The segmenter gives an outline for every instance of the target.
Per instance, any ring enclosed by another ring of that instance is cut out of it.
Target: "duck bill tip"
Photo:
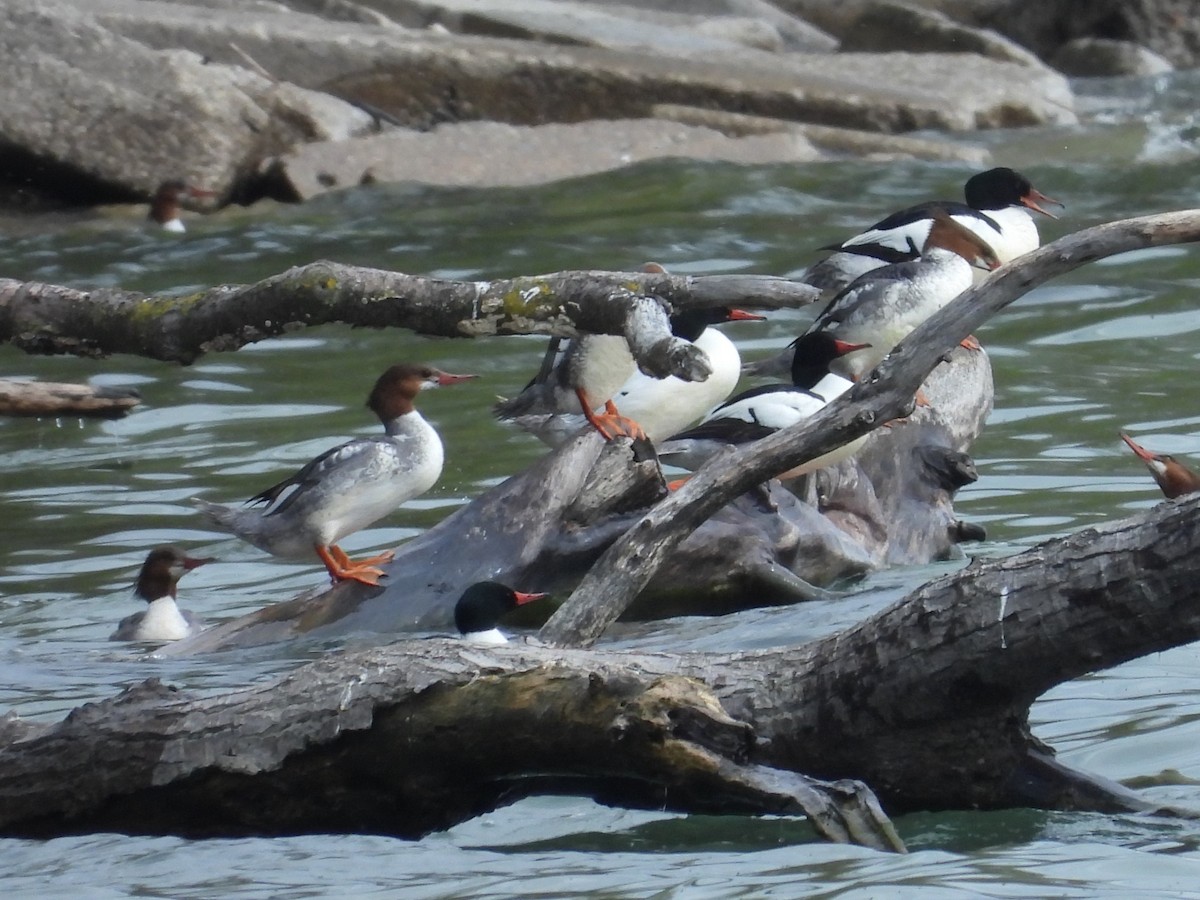
[[[1032,190],[1021,199],[1021,204],[1026,207],[1046,216],[1056,220],[1058,216],[1044,208],[1043,204],[1048,204],[1057,206],[1065,209],[1065,204],[1036,190]]]
[[[1150,463],[1156,460],[1156,456],[1137,443],[1124,432],[1119,432],[1120,436],[1123,441],[1132,451],[1137,456],[1145,462]]]
[[[190,570],[217,560],[214,558],[203,558],[185,557],[183,561],[184,570]]]
[[[752,313],[741,309],[733,308],[729,310],[728,321],[765,321],[767,316]]]
[[[441,386],[446,386],[455,384],[474,379],[480,377],[476,374],[455,374],[443,372],[437,373],[437,383]]]
[[[513,590],[516,598],[517,606],[522,605],[548,596],[548,594],[543,592],[522,592]]]

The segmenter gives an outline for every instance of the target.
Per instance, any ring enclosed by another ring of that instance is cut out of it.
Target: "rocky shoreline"
[[[164,181],[181,178],[213,192],[210,207],[271,197],[292,202],[361,183],[399,180],[448,185],[523,185],[576,176],[668,156],[753,163],[802,162],[842,157],[949,159],[984,165],[988,153],[962,136],[979,129],[1074,123],[1074,99],[1067,78],[1017,42],[986,26],[998,21],[1026,31],[1025,39],[1051,60],[1064,50],[1045,40],[1053,8],[1075,25],[1109,3],[1044,2],[1037,17],[1013,15],[1017,0],[954,4],[957,22],[926,3],[813,0],[655,0],[637,7],[582,0],[261,0],[8,0],[0,14],[0,202],[17,209],[143,201]],[[1076,46],[1088,68],[1147,73],[1196,62],[1200,46],[1196,22],[1155,34],[1151,26],[1181,3],[1147,0],[1119,5],[1136,25],[1126,29],[1152,47],[1111,39],[1112,17],[1098,31],[1108,49],[1124,52],[1123,63]]]

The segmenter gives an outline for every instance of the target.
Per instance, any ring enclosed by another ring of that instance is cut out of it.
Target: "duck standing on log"
[[[1119,436],[1125,443],[1145,464],[1167,499],[1174,499],[1200,490],[1200,477],[1170,455],[1154,453],[1145,449],[1122,431]]]
[[[414,399],[422,389],[454,384],[477,376],[450,374],[428,366],[400,363],[389,368],[378,379],[366,403],[384,425],[384,435],[352,440],[323,453],[290,477],[252,497],[247,504],[264,504],[260,509],[236,508],[192,498],[193,504],[213,523],[272,555],[303,559],[315,551],[335,582],[348,579],[374,586],[385,573],[376,567],[393,559],[390,551],[354,562],[336,545],[343,537],[366,527],[435,485],[443,466],[443,445],[435,429],[415,410]]]
[[[857,381],[870,371],[910,332],[972,285],[974,267],[991,270],[1002,264],[996,254],[984,240],[946,214],[934,214],[919,258],[874,269],[860,277],[831,301],[809,329],[809,333],[824,332],[847,342],[864,345],[864,349],[838,357],[833,364],[834,370]],[[964,345],[978,350],[978,343],[969,337]]]
[[[139,573],[135,586],[135,594],[149,604],[145,611],[123,618],[109,640],[118,641],[161,642],[180,640],[203,631],[203,623],[191,612],[177,607],[177,586],[180,579],[186,572],[212,561],[208,558],[192,558],[176,546],[159,546],[150,551]]]
[[[702,381],[686,381],[675,376],[656,378],[635,369],[612,398],[626,416],[638,424],[647,438],[656,443],[694,422],[728,397],[736,386],[741,372],[741,358],[735,344],[712,325],[736,321],[762,321],[765,317],[730,307],[713,307],[679,312],[670,317],[672,335],[694,344],[704,352],[712,368],[711,374]],[[511,417],[516,424],[552,447],[558,447],[585,425],[585,419],[575,411],[568,413],[527,413]],[[500,407],[516,401],[505,401]],[[498,412],[500,418],[511,418]]]
[[[858,277],[874,269],[914,258],[927,239],[936,216],[945,214],[980,237],[993,251],[1002,264],[1039,247],[1040,238],[1030,210],[1055,218],[1043,205],[1064,205],[1035,189],[1028,178],[1010,168],[999,167],[972,176],[964,186],[965,204],[954,201],[934,201],[921,204],[893,213],[861,233],[839,244],[821,248],[836,251],[809,268],[801,281],[822,290],[827,297],[842,290]]]

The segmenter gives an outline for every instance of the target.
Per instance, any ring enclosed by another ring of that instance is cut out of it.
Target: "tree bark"
[[[905,338],[864,381],[813,417],[743,448],[733,449],[710,460],[677,492],[653,508],[598,560],[573,594],[540,631],[540,639],[559,646],[589,646],[628,608],[670,553],[696,527],[733,498],[772,477],[835,448],[883,423],[909,413],[916,390],[941,358],[995,313],[1041,282],[1103,257],[1146,247],[1200,241],[1200,210],[1188,210],[1108,223],[1066,236],[1011,262],[956,299]]]
[[[66,415],[101,418],[121,418],[141,402],[138,391],[131,389],[116,389],[80,384],[28,381],[0,380],[0,415],[15,416],[55,416]]]
[[[795,779],[800,770],[824,779],[860,779],[873,786],[888,811],[1022,807],[1110,809],[1148,809],[1132,792],[1069,770],[1029,733],[1027,708],[1038,695],[1063,680],[1200,638],[1200,495],[1169,502],[1123,521],[1046,543],[1009,559],[979,563],[927,585],[851,629],[808,645],[730,654],[656,654],[553,648],[529,644],[490,647],[433,639],[328,655],[272,683],[217,696],[198,696],[149,682],[102,703],[82,706],[55,725],[0,728],[0,832],[44,836],[99,830],[196,835],[275,834],[331,830],[418,836],[532,793],[574,792],[621,804],[709,812],[806,812],[826,837],[897,847],[861,785]]]
[[[338,322],[361,326],[407,328],[421,334],[452,337],[534,333],[572,337],[580,331],[630,335],[634,357],[648,374],[675,374],[686,380],[698,379],[697,352],[690,343],[671,337],[666,310],[732,305],[770,309],[800,306],[816,300],[816,289],[786,279],[763,276],[683,276],[659,273],[567,272],[483,282],[459,282],[349,266],[325,261],[298,267],[250,286],[221,286],[183,297],[144,295],[110,288],[88,292],[60,286],[0,279],[0,339],[31,353],[100,356],[121,352],[188,364],[207,352],[234,350],[246,344],[305,327]]]

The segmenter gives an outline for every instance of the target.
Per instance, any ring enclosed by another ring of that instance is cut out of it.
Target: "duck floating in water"
[[[1145,464],[1167,499],[1174,499],[1200,490],[1200,477],[1170,455],[1158,454],[1147,450],[1122,431],[1119,436],[1125,443]]]
[[[519,606],[545,597],[546,593],[525,593],[514,590],[499,582],[489,581],[471,584],[456,602],[454,613],[455,625],[463,639],[477,643],[502,644],[509,642],[507,636],[499,630],[498,623],[503,616]]]
[[[348,441],[318,456],[293,475],[252,497],[247,504],[262,504],[261,508],[235,508],[193,498],[192,502],[209,520],[272,555],[302,559],[315,552],[325,565],[333,581],[353,580],[374,586],[385,572],[376,567],[391,560],[391,551],[354,562],[336,545],[339,540],[369,525],[431,488],[440,476],[443,464],[443,445],[435,429],[414,409],[415,396],[423,389],[454,384],[477,376],[450,374],[429,366],[410,364],[393,365],[379,377],[366,403],[382,422],[385,434]]]
[[[180,214],[183,198],[207,198],[215,196],[214,192],[196,187],[180,179],[173,179],[162,183],[152,196],[148,218],[169,232],[184,233],[186,228]]]
[[[177,607],[177,586],[180,579],[186,572],[212,561],[210,558],[194,558],[187,555],[179,547],[163,545],[151,550],[141,568],[135,586],[135,594],[149,604],[145,610],[122,619],[109,639],[118,641],[163,642],[180,640],[203,631],[203,623],[191,612]]]

